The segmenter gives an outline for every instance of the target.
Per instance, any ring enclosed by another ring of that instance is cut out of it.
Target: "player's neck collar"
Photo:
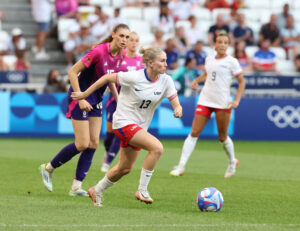
[[[154,79],[156,80],[151,80],[148,75],[147,73],[147,69],[145,67],[144,72],[145,76],[148,81],[151,82],[156,82],[159,78],[160,75],[159,75]]]

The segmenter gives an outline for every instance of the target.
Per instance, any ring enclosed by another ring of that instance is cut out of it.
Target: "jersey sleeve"
[[[88,68],[89,67],[93,64],[98,62],[101,57],[101,48],[100,50],[98,46],[97,46],[93,48],[80,60],[84,63],[83,64]]]
[[[117,77],[117,84],[119,84],[121,86],[125,86],[127,87],[133,85],[135,82],[135,76],[134,71],[130,72],[118,72]]]
[[[242,73],[242,69],[237,59],[235,58],[232,59],[231,68],[232,74],[235,76],[237,76]]]
[[[167,78],[166,86],[164,96],[170,100],[170,101],[174,99],[177,95],[177,91],[175,87],[175,85],[171,77],[169,76],[165,77]]]

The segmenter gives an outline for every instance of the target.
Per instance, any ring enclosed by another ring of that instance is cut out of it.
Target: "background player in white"
[[[102,206],[102,192],[111,186],[123,176],[129,173],[141,149],[149,151],[144,161],[141,173],[139,186],[135,196],[139,200],[148,203],[152,203],[153,199],[149,195],[147,187],[151,178],[155,166],[163,151],[163,146],[160,141],[149,133],[147,131],[154,114],[155,108],[159,105],[163,98],[167,97],[171,103],[174,111],[174,117],[178,118],[182,116],[182,108],[180,104],[174,84],[170,76],[165,74],[167,66],[165,52],[158,48],[142,48],[139,52],[143,54],[143,62],[147,68],[136,71],[105,75],[84,92],[73,92],[72,97],[76,100],[84,98],[108,82],[116,83],[120,84],[121,89],[116,111],[113,118],[113,128],[115,133],[121,140],[121,144],[120,159],[118,164],[108,171],[104,178],[95,186],[89,189],[88,193],[92,199],[95,206]]]
[[[179,165],[174,168],[175,169],[169,173],[174,176],[180,176],[184,174],[186,164],[195,147],[198,138],[203,129],[210,118],[212,112],[215,112],[218,131],[219,139],[223,146],[225,151],[228,156],[229,164],[224,176],[226,178],[233,176],[239,161],[235,158],[233,142],[227,134],[230,118],[231,109],[237,108],[241,99],[245,87],[245,83],[241,67],[236,59],[226,54],[229,42],[229,37],[225,34],[217,35],[215,47],[217,55],[207,57],[205,63],[205,72],[191,83],[192,90],[196,90],[199,83],[205,81],[205,84],[201,92],[195,113],[192,126],[192,130],[186,139],[184,143],[180,160]],[[239,85],[234,101],[231,101],[230,91],[230,87],[233,77],[237,78]]]

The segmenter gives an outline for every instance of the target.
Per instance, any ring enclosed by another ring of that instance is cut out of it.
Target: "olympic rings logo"
[[[299,128],[300,126],[300,106],[296,108],[290,105],[284,106],[282,109],[281,107],[277,105],[273,105],[268,109],[267,114],[268,119],[273,122],[279,128],[285,128],[289,126],[292,128]]]

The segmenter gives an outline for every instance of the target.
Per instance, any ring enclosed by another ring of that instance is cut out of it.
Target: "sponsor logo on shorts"
[[[197,108],[196,111],[200,111],[199,112],[203,110],[201,108]]]
[[[87,116],[87,112],[85,111],[83,111],[83,118],[86,118]]]
[[[139,126],[135,125],[129,130],[133,131]]]

